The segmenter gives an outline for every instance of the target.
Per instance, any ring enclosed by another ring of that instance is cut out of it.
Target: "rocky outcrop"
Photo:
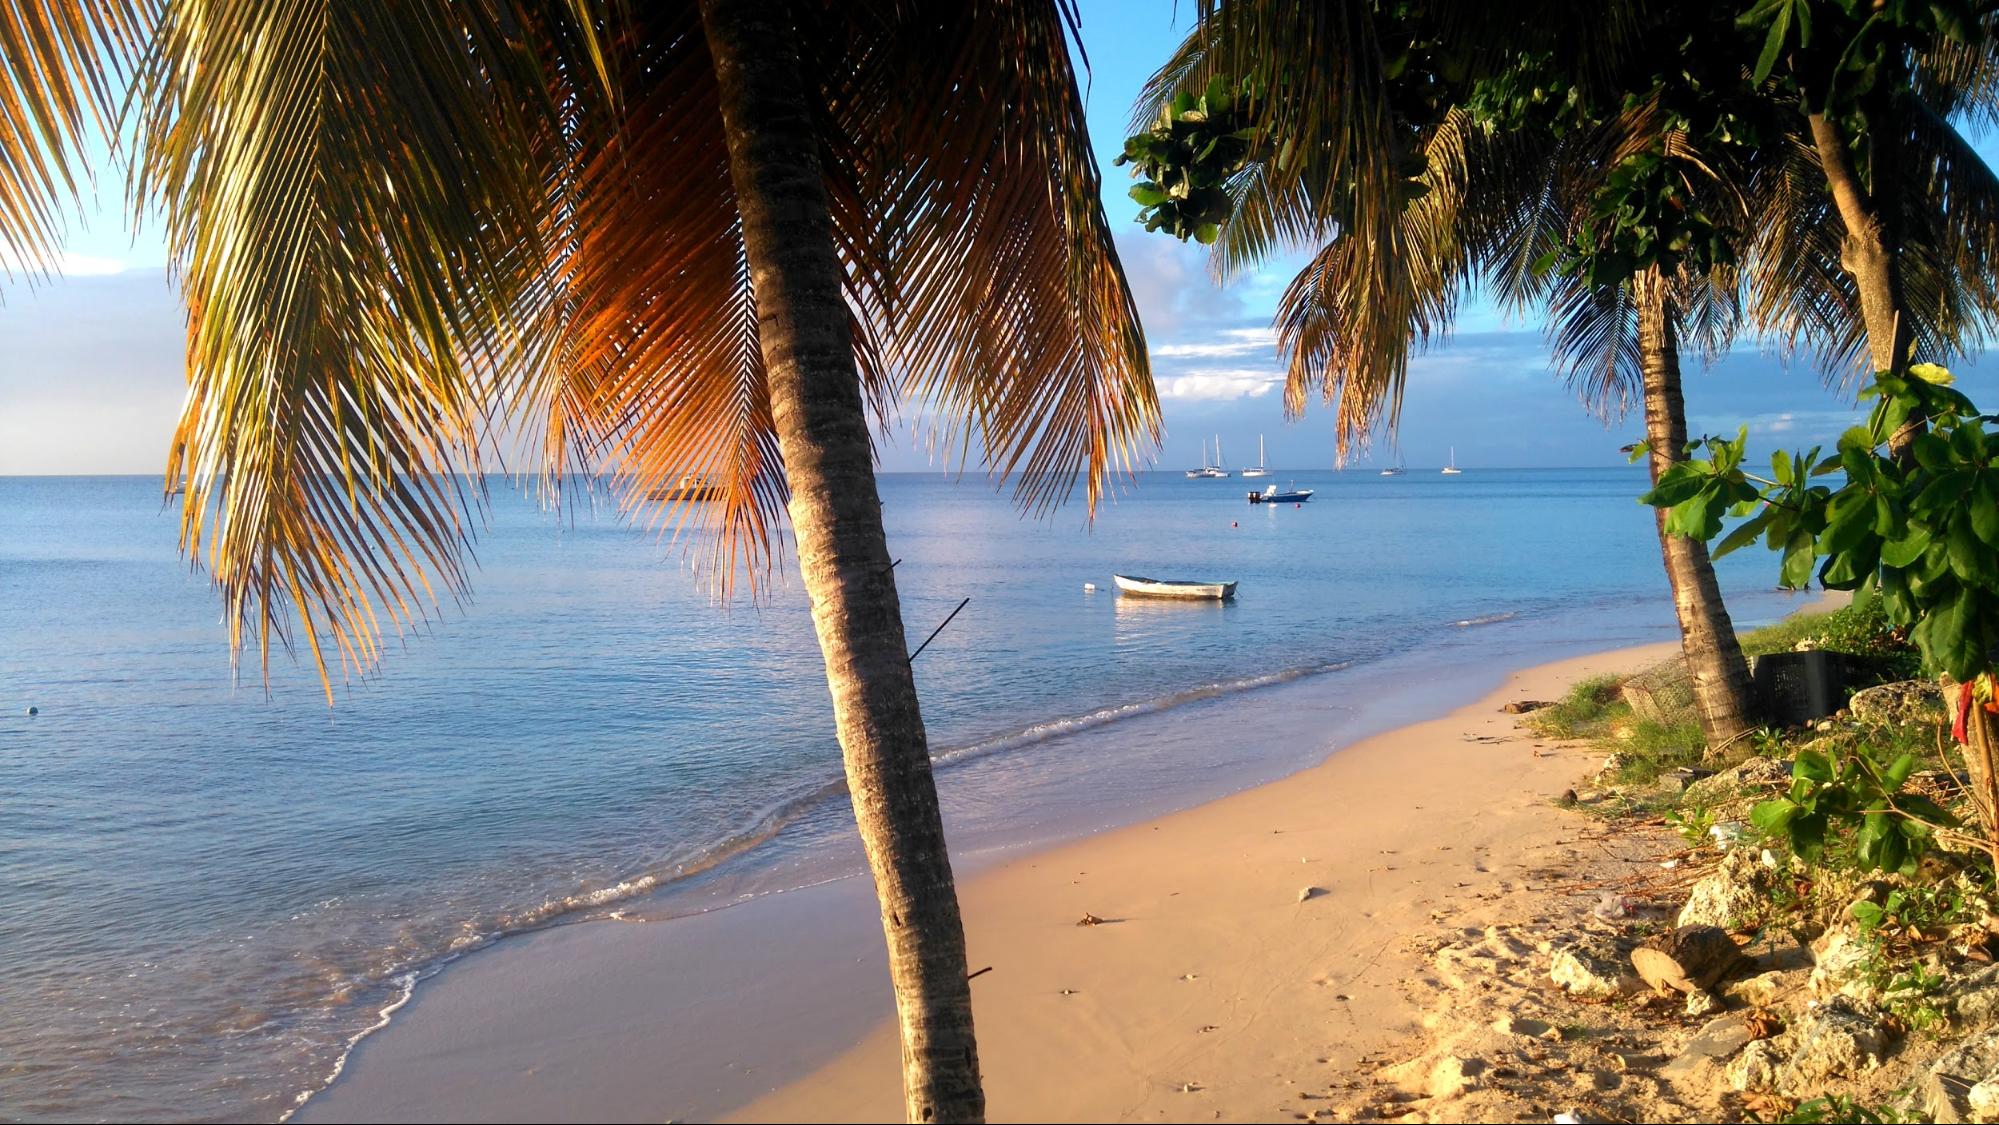
[[[1747,849],[1731,849],[1714,869],[1695,883],[1676,921],[1679,927],[1702,926],[1735,929],[1753,924],[1762,914],[1773,882],[1773,872]]]
[[[1756,802],[1773,796],[1789,786],[1792,779],[1790,762],[1766,757],[1752,757],[1736,765],[1691,782],[1686,786],[1681,802],[1683,806],[1708,809],[1721,818],[1746,819],[1748,809]]]
[[[1928,1118],[1943,1125],[1956,1125],[1963,1122],[1986,1122],[1999,1121],[1999,1034],[1988,1034],[1970,1040],[1940,1057],[1924,1070],[1917,1083],[1917,1092]]]
[[[1626,949],[1613,940],[1599,935],[1579,935],[1558,942],[1551,948],[1550,979],[1573,998],[1596,1001],[1606,1001],[1636,994],[1644,989],[1644,984],[1629,966]]]
[[[1950,982],[1947,993],[1956,1025],[1969,1030],[1980,1030],[1999,1025],[1999,964],[1989,964]]]
[[[1880,1012],[1871,1006],[1847,997],[1836,997],[1799,1016],[1789,1036],[1793,1052],[1777,1073],[1777,1087],[1789,1095],[1811,1097],[1822,1093],[1830,1079],[1858,1074],[1879,1066],[1890,1039]]]
[[[1779,1068],[1784,1065],[1785,1059],[1780,1048],[1771,1039],[1749,1042],[1727,1066],[1727,1080],[1732,1089],[1745,1092],[1770,1090],[1776,1086]]]
[[[1837,928],[1822,935],[1810,945],[1815,962],[1808,983],[1808,992],[1817,997],[1844,995],[1859,998],[1871,994],[1871,987],[1864,979],[1862,971],[1875,949],[1870,941],[1849,928]]]
[[[1940,684],[1933,680],[1916,679],[1883,684],[1854,693],[1849,703],[1849,710],[1855,719],[1876,724],[1939,723],[1947,719],[1947,711]]]

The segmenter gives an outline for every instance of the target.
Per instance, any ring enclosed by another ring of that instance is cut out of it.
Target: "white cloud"
[[[127,271],[127,263],[121,260],[66,252],[62,256],[60,270],[65,277],[84,277],[113,276]]]
[[[55,272],[59,277],[70,278],[115,276],[126,271],[129,266],[124,260],[67,252],[60,254]],[[36,271],[28,266],[19,253],[6,246],[0,246],[0,275],[33,275]]]
[[[1213,334],[1221,338],[1202,342],[1166,344],[1152,349],[1153,358],[1227,358],[1256,354],[1275,355],[1276,336],[1272,328],[1253,328],[1223,329]]]
[[[1266,396],[1284,381],[1280,372],[1262,369],[1196,369],[1183,373],[1159,378],[1158,383],[1161,397],[1168,400],[1217,402]]]

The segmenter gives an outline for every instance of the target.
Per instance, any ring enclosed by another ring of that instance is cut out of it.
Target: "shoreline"
[[[962,886],[972,964],[994,966],[975,991],[982,1063],[992,1120],[1189,1120],[1309,1116],[1308,1091],[1352,1074],[1418,1035],[1427,1020],[1402,986],[1429,972],[1416,942],[1450,915],[1477,912],[1480,901],[1534,891],[1553,871],[1546,858],[1575,842],[1582,824],[1549,806],[1601,753],[1529,735],[1498,707],[1517,698],[1553,699],[1585,676],[1637,670],[1678,652],[1674,641],[1549,662],[1510,674],[1500,687],[1441,716],[1367,738],[1300,773],[1217,801],[1034,855],[973,878]],[[875,1121],[900,1115],[899,1058],[894,1026],[884,1023],[832,1063],[727,1115],[728,1121]],[[1111,924],[1079,927],[1086,911]]]
[[[841,1068],[872,1069],[861,1060],[887,1043],[886,1101],[856,1102],[900,1113],[893,1040],[883,1038],[892,1010],[867,880],[847,877],[701,914],[629,924],[578,923],[522,934],[476,952],[427,981],[387,1030],[363,1039],[335,1084],[311,1096],[291,1120],[506,1120],[544,1114],[635,1120],[792,1112],[773,1108],[786,1092],[822,1086]],[[1616,659],[1654,659],[1677,648],[1664,642],[1543,664],[1507,675],[1499,689],[1444,718],[1396,725],[1436,711],[1436,690],[1414,685],[1355,740],[1330,740],[1308,767],[1200,804],[1121,827],[1087,829],[1049,843],[965,845],[959,863],[975,959],[995,961],[981,935],[987,889],[1059,856],[1157,832],[1163,824],[1302,784],[1326,771],[1398,774],[1371,746],[1455,717],[1475,713],[1482,725],[1495,717],[1479,707],[1541,677],[1580,675]],[[1236,725],[1250,696],[1219,700],[1190,721]],[[1001,976],[996,970],[980,997],[981,1041],[1004,1039],[988,1009]],[[1500,676],[1447,667],[1444,681],[1489,684]],[[1334,890],[1307,905],[1337,905],[1340,884],[1321,875],[1318,885]],[[1310,682],[1276,700],[1309,706]],[[829,1098],[810,1094],[814,1116],[827,1116]],[[991,1058],[986,1065],[996,1091],[1006,1080]],[[1351,684],[1317,684],[1319,695]],[[859,1120],[883,1111],[856,1109]],[[1002,1097],[994,1112],[1011,1113]]]

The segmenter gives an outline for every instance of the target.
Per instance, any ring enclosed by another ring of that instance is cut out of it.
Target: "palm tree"
[[[1943,359],[1953,350],[1924,337],[1921,318],[1926,270],[1939,249],[1961,256],[1990,253],[1992,233],[1979,205],[1938,208],[1934,184],[1942,165],[1982,164],[1951,123],[1966,118],[1994,119],[1999,101],[1999,15],[1970,6],[1932,5],[1854,7],[1817,0],[1793,0],[1785,4],[1760,4],[1741,18],[1762,45],[1753,74],[1760,83],[1768,76],[1804,129],[1838,225],[1837,263],[1846,276],[1859,317],[1869,371],[1903,372],[1916,358]],[[1905,459],[1922,423],[1914,421],[1890,439],[1890,449]]]
[[[1605,179],[1624,159],[1655,144],[1662,127],[1658,111],[1629,114],[1560,140],[1533,131],[1487,131],[1459,106],[1399,106],[1388,77],[1431,64],[1424,47],[1452,34],[1490,43],[1493,29],[1476,24],[1456,29],[1398,27],[1363,4],[1345,6],[1347,19],[1318,20],[1276,4],[1223,3],[1153,78],[1134,116],[1135,125],[1167,112],[1174,96],[1248,73],[1275,74],[1251,128],[1266,139],[1231,177],[1228,220],[1215,236],[1215,263],[1224,276],[1298,243],[1321,245],[1281,297],[1276,315],[1280,351],[1287,361],[1286,409],[1300,414],[1315,392],[1335,408],[1340,456],[1378,427],[1395,425],[1411,354],[1448,329],[1462,295],[1483,279],[1516,307],[1549,304],[1556,359],[1595,410],[1615,416],[1637,397],[1644,403],[1653,476],[1684,454],[1686,427],[1678,359],[1678,281],[1652,269],[1596,286],[1545,268],[1546,259],[1592,221],[1591,206]],[[1700,722],[1710,745],[1722,745],[1755,725],[1749,676],[1704,544],[1667,534],[1662,518],[1657,527]],[[1325,74],[1291,52],[1292,44],[1311,44],[1322,58],[1329,39],[1343,40],[1352,74]],[[1409,109],[1435,117],[1429,124],[1408,120]]]
[[[83,142],[93,128],[130,126],[136,198],[160,208],[189,315],[189,391],[168,473],[185,482],[182,547],[211,571],[227,605],[232,646],[307,647],[324,677],[373,664],[381,630],[424,623],[441,593],[459,597],[494,449],[528,434],[554,488],[609,471],[635,508],[656,483],[694,472],[715,480],[720,500],[666,513],[711,535],[717,581],[758,580],[782,549],[779,520],[788,515],[822,653],[854,808],[880,899],[902,1039],[910,1121],[977,1121],[984,1111],[958,907],[873,473],[871,424],[907,402],[949,417],[1033,509],[1055,504],[1084,479],[1090,500],[1157,435],[1158,412],[1136,316],[1102,213],[1068,42],[1077,13],[1059,0],[962,5],[705,0],[630,6],[586,0],[379,0],[336,5],[286,0],[35,0],[0,7],[0,43],[17,97],[0,99],[0,233],[13,261],[49,262]],[[129,75],[128,117],[113,112]]]
[[[1247,109],[1209,133],[1257,137],[1215,206],[1226,218],[1212,234],[1217,271],[1225,276],[1288,245],[1320,246],[1281,299],[1276,319],[1288,371],[1286,410],[1299,413],[1316,391],[1335,407],[1341,448],[1395,422],[1410,354],[1447,329],[1464,292],[1481,283],[1517,308],[1547,307],[1555,362],[1594,409],[1613,416],[1642,401],[1653,479],[1685,454],[1686,424],[1678,351],[1689,338],[1710,362],[1726,352],[1743,319],[1784,346],[1814,349],[1835,381],[1864,337],[1863,299],[1840,259],[1844,231],[1801,121],[1764,91],[1734,89],[1724,61],[1707,74],[1652,77],[1655,58],[1631,45],[1659,39],[1640,10],[1619,6],[1579,16],[1557,7],[1492,27],[1476,14],[1388,15],[1367,3],[1311,9],[1237,0],[1217,5],[1148,86],[1133,125],[1147,124],[1179,95],[1242,80]],[[1983,322],[1999,307],[1985,256],[1999,230],[1999,185],[1952,128],[1933,117],[1913,150],[1932,174],[1911,198],[1904,327],[1943,355],[1980,342]],[[1657,525],[1701,725],[1710,746],[1729,741],[1753,725],[1749,677],[1704,544],[1668,532]],[[1743,244],[1740,270],[1724,259],[1705,269],[1632,262],[1626,274],[1593,279],[1577,268],[1548,268],[1580,246],[1607,246],[1622,215],[1603,214],[1621,170],[1642,167],[1653,176],[1644,199],[1672,189],[1694,215],[1711,211]],[[1691,100],[1773,131],[1766,145],[1704,155],[1693,148],[1679,117]],[[1592,89],[1621,95],[1621,66],[1660,88],[1594,120],[1577,114]],[[1487,114],[1531,107],[1511,128],[1481,128],[1455,99],[1469,92]],[[1693,20],[1686,34],[1714,38],[1735,30]],[[1330,71],[1307,64],[1336,49],[1349,61]],[[1498,95],[1475,85],[1480,77],[1500,77]],[[1563,22],[1602,18],[1594,31]],[[1505,76],[1526,72],[1531,79],[1507,88]]]

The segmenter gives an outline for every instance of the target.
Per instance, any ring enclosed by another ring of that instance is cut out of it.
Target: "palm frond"
[[[1643,379],[1637,329],[1637,310],[1630,284],[1594,285],[1566,273],[1549,292],[1547,335],[1551,351],[1551,364],[1587,408],[1607,421],[1622,417],[1642,393]]]
[[[264,3],[259,0],[185,0],[167,8],[134,80],[142,158],[136,192],[162,206],[176,273],[189,305],[189,387],[168,474],[187,485],[180,526],[184,550],[205,562],[224,595],[231,646],[258,642],[267,668],[271,647],[301,637],[324,675],[334,655],[350,670],[376,661],[381,630],[423,620],[444,594],[461,592],[478,499],[483,410],[497,359],[516,349],[510,313],[543,264],[537,237],[545,176],[529,161],[555,112],[538,50],[520,32],[555,14],[485,2]]]
[[[1902,152],[1912,166],[1903,200],[1903,250],[1900,270],[1905,299],[1915,318],[1915,341],[1919,354],[1945,364],[1982,348],[1999,314],[1999,180],[1979,152],[1942,116],[1917,103],[1911,107],[1911,135]]]
[[[108,141],[115,136],[116,101],[130,64],[150,30],[154,5],[146,0],[12,0],[0,4],[0,276],[41,273],[55,265],[67,227],[65,211],[80,201],[87,170],[79,166],[82,153],[94,133]]]
[[[1765,159],[1749,184],[1751,214],[1758,216],[1742,260],[1745,317],[1777,351],[1787,356],[1802,347],[1815,354],[1823,377],[1832,385],[1843,385],[1867,360],[1867,343],[1857,290],[1839,261],[1845,232],[1825,185],[1817,150],[1802,137],[1792,134],[1764,147]]]
[[[660,4],[642,10],[616,49],[619,113],[586,113],[568,123],[567,160],[553,179],[547,273],[520,316],[537,326],[539,349],[520,367],[513,412],[540,422],[544,473],[553,479],[569,469],[613,475],[624,507],[676,532],[695,530],[712,546],[712,576],[724,593],[740,574],[756,584],[779,547],[778,529],[787,499],[759,343],[755,299],[744,254],[713,65],[694,4]],[[673,491],[682,476],[696,477],[718,491],[713,501]],[[876,379],[876,402],[886,396]]]
[[[1729,353],[1743,321],[1741,305],[1742,291],[1738,269],[1734,265],[1717,264],[1704,273],[1683,273],[1673,280],[1671,309],[1677,314],[1676,333],[1683,350],[1689,343],[1695,348],[1704,365],[1713,366]]]
[[[1280,353],[1287,359],[1286,410],[1293,416],[1303,412],[1315,392],[1335,409],[1337,455],[1342,458],[1381,425],[1394,426],[1411,356],[1448,330],[1471,271],[1462,213],[1483,135],[1455,110],[1425,143],[1424,192],[1404,206],[1379,241],[1346,235],[1329,241],[1292,282],[1279,300],[1276,318]]]
[[[1068,48],[1075,12],[1054,0],[994,5],[908,5],[880,0],[839,7],[852,35],[850,53],[823,70],[846,152],[832,166],[852,174],[833,194],[855,200],[843,214],[843,246],[859,308],[898,375],[905,403],[936,410],[945,418],[945,439],[962,451],[976,441],[992,471],[1013,477],[1022,505],[1043,509],[1068,495],[1080,476],[1092,510],[1112,477],[1131,470],[1159,436],[1159,411],[1137,313],[1099,200],[1100,184]]]

